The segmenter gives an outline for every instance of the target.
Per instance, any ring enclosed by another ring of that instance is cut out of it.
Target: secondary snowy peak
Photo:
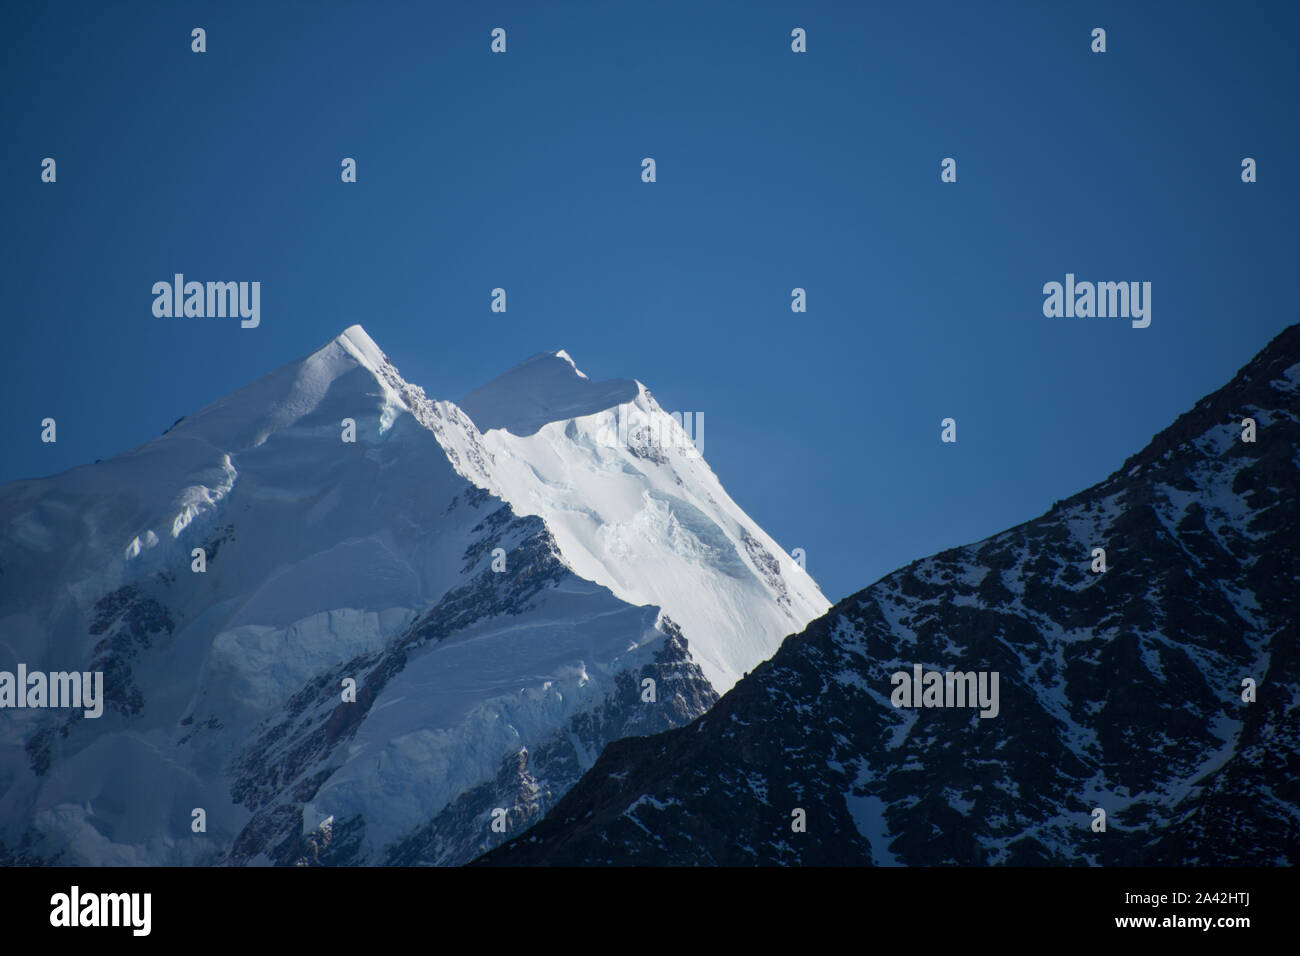
[[[579,376],[586,378],[588,377],[581,370],[577,369],[576,364],[566,350],[560,350],[552,354],[566,361],[572,366]]]
[[[586,416],[634,400],[640,390],[634,380],[620,379],[594,383],[579,369],[566,351],[539,353],[465,396],[457,403],[472,419],[480,432],[501,428],[520,436],[532,435],[548,423]]]
[[[634,380],[590,381],[562,351],[537,355],[462,399],[462,407],[478,428],[444,443],[481,448],[490,464],[482,486],[508,501],[518,514],[541,516],[555,538],[564,560],[579,576],[598,582],[629,603],[659,605],[683,628],[696,661],[719,694],[730,688],[744,673],[772,655],[787,634],[794,633],[830,606],[810,576],[731,499],[703,458],[704,417],[702,413],[667,414],[644,386]]]

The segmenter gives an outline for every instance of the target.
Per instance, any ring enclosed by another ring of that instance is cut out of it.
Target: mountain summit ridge
[[[625,378],[595,383],[580,370],[566,351],[558,350],[537,354],[462,397],[457,403],[471,418],[482,433],[500,428],[522,437],[532,435],[549,423],[594,414],[634,401],[642,389],[640,383]]]
[[[0,485],[0,666],[103,671],[106,705],[100,720],[73,719],[57,710],[8,711],[0,728],[0,859],[93,863],[462,863],[542,814],[613,738],[682,724],[827,605],[814,583],[728,497],[697,453],[593,440],[620,411],[616,405],[551,420],[526,437],[478,427],[460,407],[405,381],[364,328],[354,324],[311,353],[186,416],[159,438],[106,461],[46,478]],[[557,352],[546,361],[568,378],[595,387]],[[636,414],[669,419],[637,385]],[[206,831],[190,830],[190,811],[205,809]],[[505,833],[492,827],[497,809],[505,812]],[[575,510],[573,485],[591,498]]]

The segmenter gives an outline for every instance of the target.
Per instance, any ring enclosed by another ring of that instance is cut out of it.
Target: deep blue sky
[[[828,598],[838,599],[912,559],[998,531],[1101,479],[1296,318],[1298,21],[1295,4],[600,3],[11,4],[0,44],[0,191],[4,342],[0,380],[0,481],[55,472],[147,442],[181,416],[313,349],[359,321],[410,381],[451,400],[541,349],[566,348],[592,378],[638,377],[668,410],[705,413],[705,455],[735,500],[787,549],[802,547]],[[243,331],[234,320],[155,319],[151,285],[179,271],[196,280],[261,280],[262,327]],[[1081,279],[1153,282],[1153,324],[1141,331],[1118,319],[1044,319],[1041,286],[1070,270]],[[958,444],[939,443],[942,417],[958,419]],[[340,183],[342,157],[358,159],[359,183]],[[808,314],[790,313],[792,287],[808,289]],[[38,441],[44,416],[59,421],[57,445]],[[508,53],[489,53],[491,28],[507,29]],[[1107,28],[1108,53],[1089,52],[1092,27]],[[1242,157],[1259,161],[1259,183],[1240,182]],[[488,311],[494,286],[508,289],[508,313]],[[940,159],[957,158],[958,182],[940,183]],[[207,29],[208,53],[190,53],[192,27]],[[807,29],[809,53],[791,53],[790,30]],[[39,182],[43,157],[57,159],[58,183]],[[642,157],[657,159],[658,183],[640,182]]]

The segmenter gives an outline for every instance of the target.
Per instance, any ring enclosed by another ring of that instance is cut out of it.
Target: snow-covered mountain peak
[[[487,826],[492,808],[510,807],[510,833],[545,812],[612,739],[682,725],[828,606],[810,577],[730,500],[682,428],[635,380],[592,382],[561,350],[536,356],[468,396],[466,411],[407,382],[363,328],[356,324],[308,354],[180,419],[158,439],[102,462],[0,489],[0,667],[104,672],[104,719],[69,721],[65,714],[28,708],[0,726],[0,865],[18,845],[30,860],[103,863],[294,862],[306,856],[348,861],[465,862],[502,836]],[[198,805],[207,809],[208,835],[192,840],[188,813]],[[640,698],[646,677],[660,687],[655,707]],[[340,696],[344,680],[355,681],[356,700]]]
[[[480,432],[503,429],[515,435],[526,436],[534,434],[548,423],[591,415],[635,400],[641,389],[636,381],[628,379],[593,381],[579,369],[567,352],[560,350],[535,355],[460,399],[457,403],[472,419]]]
[[[447,447],[474,448],[488,467],[482,479],[464,471],[470,479],[508,501],[518,514],[540,516],[554,535],[565,563],[581,577],[600,583],[629,604],[662,606],[691,641],[691,653],[716,691],[723,692],[758,662],[770,656],[786,635],[830,607],[811,577],[730,498],[702,456],[704,417],[700,412],[667,413],[640,382],[630,379],[591,381],[564,351],[537,354],[457,402],[476,427],[461,431],[449,426],[440,438]]]
[[[360,324],[354,324],[343,331],[331,344],[339,345],[360,362],[375,372],[388,364],[387,358]]]
[[[565,360],[573,367],[575,372],[581,377],[585,379],[589,377],[578,368],[577,369],[576,363],[569,354],[565,350],[561,349],[552,354],[556,357]]]

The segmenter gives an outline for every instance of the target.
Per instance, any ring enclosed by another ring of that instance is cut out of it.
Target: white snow
[[[463,398],[457,403],[471,418],[481,433],[496,429],[504,429],[521,436],[531,435],[546,424],[592,414],[634,400],[638,391],[638,384],[630,379],[594,383],[578,369],[569,355],[562,351],[539,353]]]
[[[663,411],[640,383],[624,380],[592,382],[558,352],[539,355],[462,399],[462,406],[483,432],[481,443],[495,462],[484,486],[508,500],[519,513],[540,515],[556,538],[565,561],[578,575],[604,585],[628,603],[659,605],[682,627],[693,655],[720,695],[775,650],[786,635],[797,632],[830,607],[812,579],[732,501],[674,418]],[[651,423],[661,438],[655,459],[636,454],[628,442],[620,442],[620,416],[627,416],[634,427]],[[776,583],[767,579],[749,550],[759,545],[780,568]],[[506,414],[522,393],[527,415]],[[783,587],[789,606],[777,602]]]
[[[680,440],[683,432],[636,381],[592,382],[564,351],[538,355],[463,399],[466,411],[403,381],[362,327],[353,326],[327,345],[184,418],[162,437],[105,462],[0,489],[0,663],[24,662],[33,670],[85,669],[105,634],[87,634],[97,600],[127,584],[158,597],[173,625],[127,661],[145,702],[141,713],[83,722],[59,745],[49,774],[37,778],[23,746],[43,714],[0,724],[0,839],[13,846],[31,819],[76,863],[178,863],[220,852],[248,821],[250,810],[232,803],[233,761],[296,692],[317,675],[392,644],[420,613],[488,567],[486,553],[467,563],[467,549],[484,539],[483,520],[505,505],[544,520],[573,574],[523,614],[489,619],[418,651],[380,693],[336,773],[317,791],[305,824],[364,813],[369,851],[423,822],[466,789],[494,776],[504,755],[540,741],[604,697],[618,671],[647,662],[663,636],[654,627],[661,608],[682,627],[695,658],[720,694],[829,606],[813,582],[729,497],[693,447],[681,440],[646,458],[608,438],[622,407]],[[190,839],[190,810],[202,804],[209,814],[206,839]],[[191,551],[207,549],[207,571],[191,572]],[[356,443],[340,440],[345,417],[356,422]],[[476,486],[496,496],[472,506]]]

